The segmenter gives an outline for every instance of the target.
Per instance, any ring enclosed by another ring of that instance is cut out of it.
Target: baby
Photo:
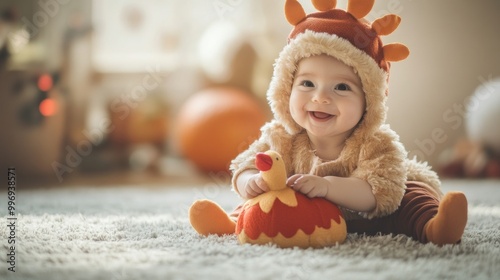
[[[380,36],[391,34],[398,26],[400,19],[397,15],[388,15],[369,24],[363,18],[373,7],[373,0],[350,0],[346,11],[335,9],[335,1],[321,0],[312,1],[319,12],[307,15],[297,1],[288,0],[284,6],[287,19],[294,27],[289,36],[289,42],[277,59],[272,80],[267,95],[275,119],[263,126],[261,137],[233,161],[231,166],[233,188],[243,199],[249,199],[269,190],[254,165],[255,155],[259,152],[274,150],[281,154],[287,168],[288,186],[310,197],[323,197],[340,207],[346,220],[348,232],[367,234],[405,234],[423,243],[431,242],[438,245],[453,244],[460,242],[467,220],[467,201],[463,193],[457,192],[442,194],[438,177],[425,163],[409,160],[397,134],[385,124],[390,61],[401,61],[409,55],[408,49],[402,44],[382,44]],[[235,232],[235,222],[240,211],[240,206],[230,216],[212,201],[196,201],[193,207],[203,207],[204,211],[192,211],[190,217],[192,226],[201,234],[229,234]]]

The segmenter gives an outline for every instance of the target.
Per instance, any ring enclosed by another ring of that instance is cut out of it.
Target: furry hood
[[[386,115],[386,108],[385,104],[387,84],[387,73],[383,69],[379,68],[376,62],[362,51],[354,47],[346,40],[333,35],[306,30],[304,33],[300,34],[285,47],[280,54],[275,64],[274,73],[267,96],[272,111],[277,121],[283,124],[288,133],[293,135],[299,133],[302,129],[292,118],[289,109],[290,96],[294,75],[299,61],[304,58],[316,55],[325,54],[336,58],[346,64],[354,68],[362,81],[366,102],[366,111],[362,121],[358,127],[368,130],[376,129],[385,121]]]
[[[390,61],[397,61],[406,58],[409,52],[405,46],[397,43],[383,46],[379,36],[391,33],[399,24],[400,18],[395,15],[389,15],[375,21],[370,25],[362,18],[370,11],[374,1],[365,1],[369,7],[364,7],[360,13],[359,7],[346,11],[334,9],[335,1],[312,1],[317,9],[322,9],[321,12],[311,14],[306,16],[298,2],[287,0],[285,7],[285,11],[288,21],[295,27],[290,34],[288,43],[281,52],[275,63],[273,76],[267,93],[267,97],[272,111],[276,120],[281,123],[289,134],[294,135],[304,130],[292,119],[289,109],[290,96],[294,75],[300,60],[312,56],[324,54],[331,56],[351,67],[356,71],[361,80],[366,102],[366,113],[355,131],[356,135],[364,135],[369,134],[376,130],[386,121],[386,99],[388,91],[387,83],[389,74]]]

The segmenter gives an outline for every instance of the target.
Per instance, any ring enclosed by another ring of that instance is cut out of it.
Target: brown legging
[[[347,231],[350,233],[356,233],[370,235],[375,235],[379,233],[384,234],[403,234],[423,243],[427,243],[428,241],[425,235],[424,230],[425,225],[430,219],[436,215],[439,204],[439,200],[436,198],[436,194],[430,191],[420,183],[407,183],[407,188],[399,207],[393,214],[380,218],[366,219],[350,220],[346,221],[347,225]],[[236,221],[241,211],[242,205],[239,205],[229,216]]]
[[[409,183],[400,205],[398,209],[393,214],[380,218],[353,220],[347,221],[347,229],[349,233],[357,233],[371,235],[375,235],[379,233],[384,234],[403,234],[411,237],[423,243],[427,243],[428,241],[425,235],[424,230],[425,225],[430,219],[436,215],[439,204],[439,200],[425,188],[417,184],[413,184]]]

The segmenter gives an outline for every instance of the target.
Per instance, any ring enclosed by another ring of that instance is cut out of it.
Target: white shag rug
[[[271,246],[239,245],[234,236],[200,238],[190,227],[187,217],[187,210],[194,199],[205,198],[214,200],[230,211],[240,201],[227,187],[210,184],[191,188],[187,187],[84,187],[56,188],[44,190],[18,190],[16,200],[17,214],[16,228],[15,273],[8,270],[9,235],[6,191],[0,192],[0,210],[2,214],[2,224],[0,232],[0,279],[94,279],[118,280],[131,279],[344,279],[500,279],[500,181],[444,181],[444,190],[463,190],[469,199],[469,221],[461,245],[438,247],[431,244],[422,245],[404,236],[382,236],[368,237],[350,234],[345,244],[323,249],[282,249]]]

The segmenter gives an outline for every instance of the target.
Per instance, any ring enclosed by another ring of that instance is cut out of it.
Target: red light
[[[38,79],[38,88],[43,91],[47,91],[51,89],[53,85],[53,81],[51,76],[47,74],[42,74]]]
[[[39,108],[40,113],[44,116],[47,117],[54,115],[57,111],[57,105],[54,99],[47,98],[40,103]]]

